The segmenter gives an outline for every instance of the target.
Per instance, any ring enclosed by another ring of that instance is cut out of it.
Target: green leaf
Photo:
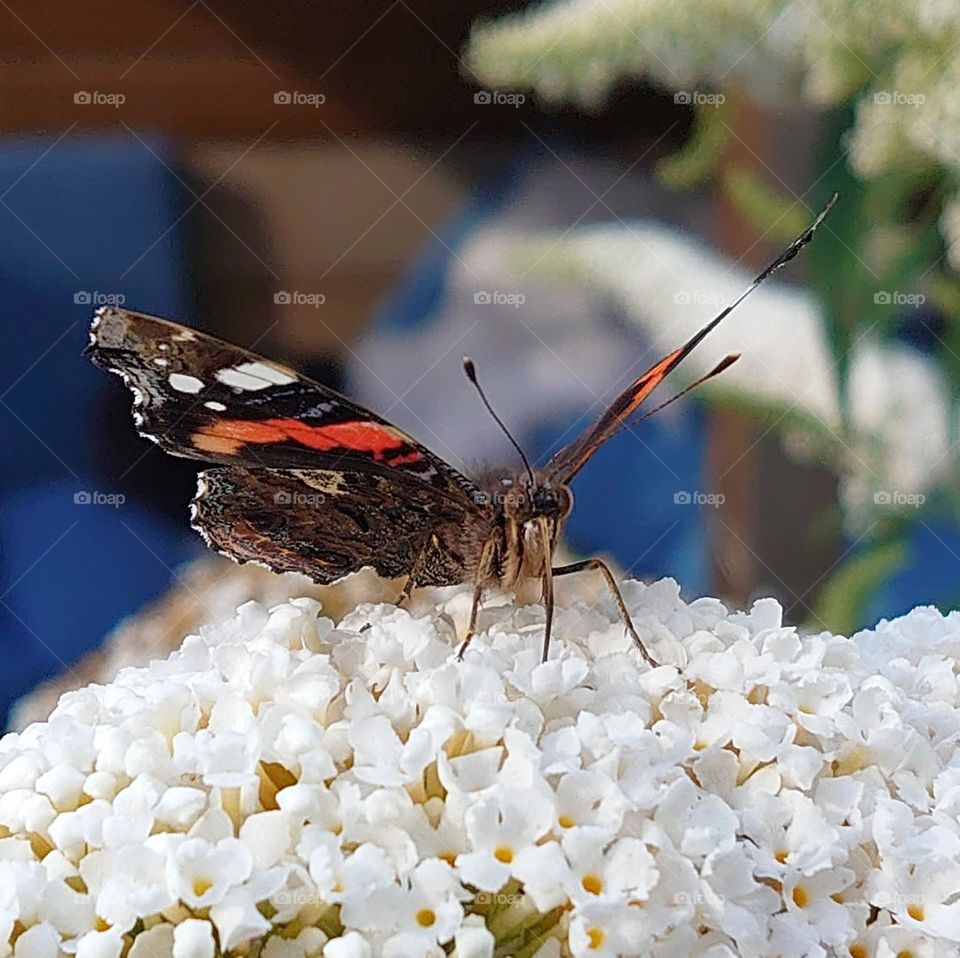
[[[689,139],[680,151],[662,159],[656,165],[656,172],[662,183],[670,189],[693,189],[705,183],[712,175],[731,138],[730,126],[723,120],[729,110],[725,103],[716,107],[703,105],[696,110],[693,130]]]
[[[728,200],[733,207],[765,241],[773,244],[789,242],[802,232],[810,222],[810,217],[804,206],[782,191],[771,187],[756,171],[743,164],[730,164],[723,172],[721,186]]]
[[[849,635],[862,625],[862,615],[867,604],[879,587],[906,564],[908,550],[905,540],[897,539],[876,544],[845,561],[834,571],[819,595],[814,612],[817,624],[839,634]]]

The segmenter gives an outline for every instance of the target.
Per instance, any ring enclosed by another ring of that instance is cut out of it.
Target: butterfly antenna
[[[536,486],[536,479],[530,463],[523,450],[491,405],[478,381],[474,363],[469,357],[463,357],[463,367],[467,377],[477,390],[486,408],[518,453],[529,475],[531,486]]]
[[[679,392],[630,423],[634,425],[651,417],[683,397],[709,380],[722,373],[740,358],[740,354],[731,354],[726,357],[711,370],[684,388]]]
[[[749,286],[732,302],[685,344],[671,360],[671,369],[688,354],[728,315],[768,278],[796,257],[799,253],[812,239],[816,231],[833,208],[839,199],[839,193],[835,192],[826,205],[807,228],[795,239],[770,263],[757,275]]]

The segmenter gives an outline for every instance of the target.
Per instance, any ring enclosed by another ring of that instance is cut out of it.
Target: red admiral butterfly
[[[397,603],[405,602],[415,586],[444,586],[469,581],[474,585],[472,610],[461,656],[474,633],[481,596],[489,586],[513,587],[522,577],[540,578],[546,617],[543,658],[547,659],[554,608],[553,578],[591,568],[601,571],[617,603],[626,629],[643,658],[656,665],[636,631],[611,570],[598,558],[554,568],[552,561],[562,526],[574,503],[568,485],[602,443],[627,425],[652,390],[763,280],[790,261],[806,245],[837,199],[836,195],[814,221],[731,304],[687,342],[635,380],[590,429],[554,455],[545,468],[534,470],[486,399],[469,359],[463,365],[484,403],[519,452],[525,471],[470,480],[398,428],[335,392],[269,360],[173,322],[112,307],[100,308],[93,322],[87,355],[98,365],[120,375],[134,393],[134,415],[139,431],[170,453],[217,464],[199,474],[199,488],[192,504],[192,523],[211,547],[240,563],[254,561],[276,572],[297,572],[327,584],[369,565],[384,577],[407,577]],[[648,416],[726,368],[738,358],[734,354]]]

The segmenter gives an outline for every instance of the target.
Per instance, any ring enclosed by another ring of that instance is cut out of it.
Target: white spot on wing
[[[248,362],[237,366],[221,370],[216,373],[216,378],[225,385],[242,390],[254,391],[266,388],[273,385],[284,385],[297,381],[294,376],[278,368],[259,362]]]
[[[158,357],[153,360],[154,364],[162,367],[169,365],[169,361],[166,358]]]
[[[225,411],[227,407],[222,403],[214,401],[208,401],[203,404],[207,408],[214,411],[221,412]]]
[[[204,388],[204,383],[195,377],[178,373],[174,373],[169,376],[169,382],[171,387],[175,390],[186,393],[195,394]]]

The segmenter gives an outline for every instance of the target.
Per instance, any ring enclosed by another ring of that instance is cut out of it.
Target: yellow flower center
[[[566,815],[561,815],[558,819],[558,823],[562,828],[567,829],[574,827],[575,823],[574,819],[570,816]]]
[[[925,913],[922,904],[917,903],[913,903],[908,906],[907,911],[908,915],[916,921],[923,921],[925,917]]]
[[[198,877],[194,879],[192,888],[195,896],[200,897],[206,893],[213,886],[213,882],[206,878],[202,877]]]
[[[427,908],[423,908],[416,913],[416,921],[421,927],[428,928],[434,925],[436,921],[436,916],[433,910]]]
[[[805,908],[809,902],[809,897],[808,893],[804,887],[800,885],[794,887],[792,894],[793,901],[796,906],[800,908]]]
[[[860,944],[854,944],[850,946],[849,951],[851,958],[868,958],[868,953],[866,947]]]
[[[494,852],[494,856],[500,863],[509,864],[513,862],[513,850],[506,846],[498,846]]]
[[[603,890],[603,882],[601,878],[594,874],[588,874],[583,876],[581,883],[584,890],[589,893],[595,895],[599,895]]]
[[[779,864],[784,864],[789,854],[787,850],[779,850],[775,853],[775,857]]]
[[[605,939],[605,935],[602,929],[594,927],[587,930],[587,935],[589,942],[589,950],[596,950],[602,947]]]

